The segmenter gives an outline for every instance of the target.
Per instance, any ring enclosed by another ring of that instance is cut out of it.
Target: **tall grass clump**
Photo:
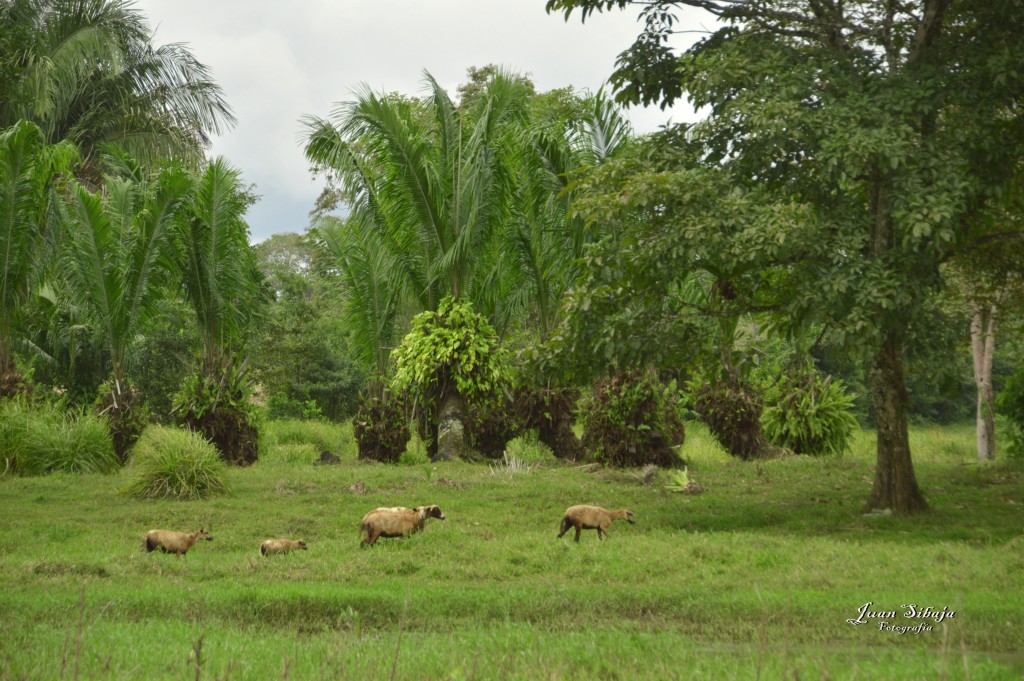
[[[315,421],[295,419],[278,419],[268,421],[266,425],[266,437],[269,448],[279,445],[311,445],[321,452],[325,451],[339,455],[354,448],[351,424],[337,424],[324,421]]]
[[[214,446],[199,434],[192,431],[168,427],[150,426],[135,446],[132,466],[136,471],[135,477],[124,492],[138,499],[157,498],[170,498],[196,500],[227,492],[228,488],[224,479],[226,467]]]
[[[0,405],[0,454],[4,472],[25,476],[36,476],[59,472],[70,473],[111,473],[120,468],[121,464],[114,450],[113,442],[105,418],[91,413],[77,414],[67,413],[56,407],[45,403],[29,403],[22,400],[4,400]]]

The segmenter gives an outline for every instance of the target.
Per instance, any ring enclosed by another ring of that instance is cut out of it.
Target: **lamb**
[[[145,543],[147,553],[159,548],[165,553],[173,553],[179,556],[185,555],[195,542],[201,539],[213,541],[212,535],[204,529],[200,528],[197,532],[191,534],[180,532],[164,530],[152,530],[147,533]]]
[[[366,531],[366,538],[361,542],[361,546],[373,545],[379,537],[404,537],[423,529],[427,519],[431,517],[444,520],[446,516],[437,505],[428,505],[411,509],[403,507],[379,508],[369,512],[362,518],[358,533],[360,537]]]
[[[605,509],[601,507],[589,505],[577,505],[567,508],[562,519],[561,530],[557,538],[562,537],[571,527],[575,527],[575,542],[579,542],[581,530],[586,529],[597,529],[599,540],[608,533],[608,528],[614,519],[625,519],[631,524],[635,523],[632,512],[628,509],[612,510]]]
[[[265,556],[273,554],[286,554],[294,550],[308,550],[307,543],[303,540],[277,539],[268,539],[263,542],[260,547],[260,553]]]

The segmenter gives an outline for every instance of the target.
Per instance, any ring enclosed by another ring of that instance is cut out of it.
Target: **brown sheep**
[[[428,505],[410,509],[403,507],[379,508],[369,512],[362,518],[358,533],[360,537],[366,531],[366,538],[361,542],[361,546],[373,545],[379,537],[404,537],[423,529],[427,519],[431,517],[444,520],[446,516],[437,505]]]
[[[307,543],[303,540],[277,539],[268,539],[263,542],[260,547],[260,553],[265,556],[273,554],[286,554],[294,550],[308,550]]]
[[[605,509],[601,507],[589,505],[577,505],[567,508],[562,519],[561,530],[557,538],[562,537],[571,527],[575,529],[575,542],[579,542],[581,530],[586,529],[597,529],[599,540],[608,533],[608,528],[614,519],[625,519],[631,524],[635,523],[632,512],[628,509],[612,510]]]
[[[145,543],[147,553],[159,548],[165,553],[173,553],[179,556],[185,555],[195,542],[202,539],[212,542],[213,538],[209,532],[201,528],[196,532],[189,534],[180,532],[164,530],[152,530],[147,533]]]

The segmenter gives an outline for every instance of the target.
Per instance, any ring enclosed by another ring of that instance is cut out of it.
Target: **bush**
[[[597,459],[611,465],[637,467],[652,464],[664,467],[674,467],[683,463],[671,446],[670,433],[682,424],[675,422],[673,410],[667,408],[663,386],[649,376],[633,373],[618,375],[595,382],[591,396],[583,402],[582,411],[584,431],[583,446],[594,452]]]
[[[563,459],[574,460],[582,457],[584,447],[572,429],[575,413],[580,394],[578,389],[562,387],[528,387],[523,386],[515,390],[513,409],[519,431],[530,431],[537,430],[539,440],[550,448],[556,456]]]
[[[229,491],[224,478],[226,467],[212,444],[193,431],[161,426],[150,426],[136,444],[131,466],[136,472],[135,478],[124,491],[128,494],[139,499],[153,498],[200,499]]]
[[[390,463],[397,463],[404,452],[410,437],[410,432],[404,409],[401,401],[393,398],[386,401],[368,396],[362,399],[353,421],[353,430],[358,449],[358,458],[364,460],[372,460]]]
[[[708,426],[709,430],[730,454],[745,460],[764,457],[774,453],[761,431],[760,418],[762,410],[761,400],[751,387],[736,383],[719,382],[704,384],[694,392],[694,409]]]
[[[815,372],[789,376],[780,381],[765,397],[768,404],[761,417],[764,434],[773,444],[790,449],[798,454],[819,455],[839,455],[848,449],[851,436],[857,426],[854,414],[854,396],[847,393],[842,381],[824,377]]]
[[[1009,441],[1007,452],[1012,458],[1024,458],[1024,365],[1020,365],[1014,374],[1008,378],[1004,387],[997,397],[997,409],[1004,418],[1008,427]]]
[[[269,419],[280,419],[324,420],[324,414],[317,402],[313,400],[302,401],[283,395],[272,395],[266,399],[266,407]]]
[[[554,460],[555,456],[551,448],[534,435],[530,434],[525,436],[515,438],[509,441],[503,455],[506,460],[516,460],[531,463],[549,462]]]
[[[223,365],[214,371],[200,373],[187,378],[175,399],[175,410],[181,425],[200,433],[211,442],[226,462],[236,465],[250,465],[258,460],[260,449],[261,411],[249,398],[250,392],[245,372],[226,360]]]
[[[486,408],[481,408],[474,404],[469,404],[467,408],[466,429],[468,433],[472,447],[488,459],[501,459],[507,445],[517,434],[517,430],[513,417],[513,406],[510,400],[501,406]]]
[[[0,400],[0,456],[3,467],[1,471],[25,476],[44,475],[56,472],[75,473],[111,473],[120,468],[121,464],[114,451],[113,443],[105,419],[91,413],[72,415],[46,404],[31,404],[19,399]]]
[[[96,407],[100,414],[104,415],[108,422],[116,454],[122,463],[128,460],[130,451],[148,423],[148,412],[137,390],[131,385],[108,380],[101,387]]]

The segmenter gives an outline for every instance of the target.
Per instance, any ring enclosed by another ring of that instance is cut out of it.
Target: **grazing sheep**
[[[410,509],[403,507],[379,508],[369,512],[362,518],[358,533],[360,537],[365,530],[367,537],[361,542],[361,546],[373,545],[379,537],[404,537],[423,529],[427,519],[431,517],[444,520],[446,516],[437,505],[428,505]]]
[[[273,554],[286,554],[294,550],[308,550],[307,543],[303,540],[277,539],[268,539],[263,542],[260,547],[260,553],[265,556]]]
[[[195,542],[202,538],[212,542],[213,538],[209,532],[201,528],[196,532],[189,534],[180,532],[164,530],[152,530],[147,533],[145,543],[147,553],[159,548],[165,553],[173,553],[179,556],[185,555]]]
[[[562,519],[561,530],[557,538],[562,537],[571,527],[575,527],[575,540],[578,544],[582,529],[597,529],[599,540],[608,533],[608,528],[614,519],[626,519],[630,524],[634,523],[632,511],[628,509],[612,510],[605,509],[601,507],[588,505],[578,505],[567,508]]]

